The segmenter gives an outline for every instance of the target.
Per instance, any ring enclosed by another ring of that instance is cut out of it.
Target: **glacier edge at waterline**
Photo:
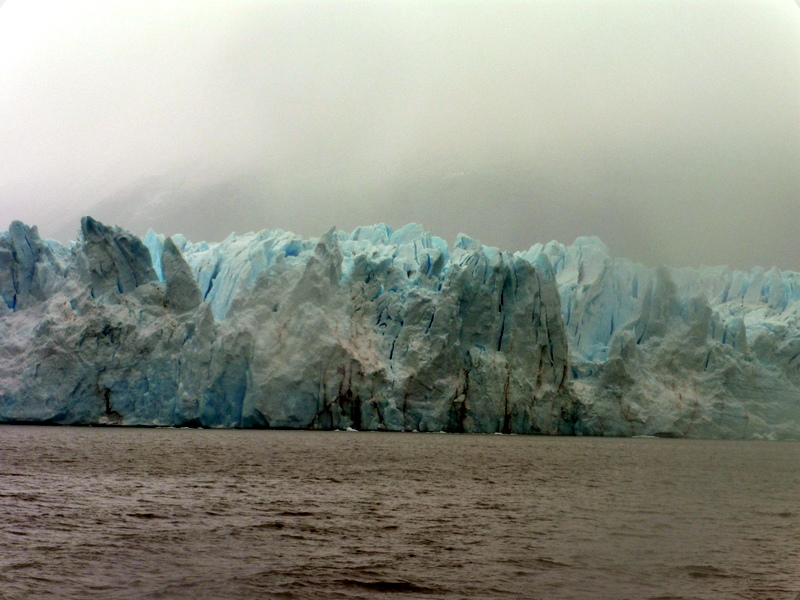
[[[15,221],[0,239],[0,422],[12,423],[102,424],[442,431],[760,439],[800,439],[800,274],[785,271],[651,268],[613,257],[597,238],[580,238],[570,247],[553,242],[516,253],[501,252],[461,234],[452,248],[414,223],[396,231],[384,225],[361,227],[350,233],[333,230],[314,240],[279,230],[230,236],[221,243],[192,243],[179,234],[169,238],[150,232],[142,238],[84,217],[78,241],[67,246],[40,238],[36,229]]]

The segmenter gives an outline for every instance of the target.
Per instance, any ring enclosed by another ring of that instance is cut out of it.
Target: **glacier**
[[[800,273],[757,267],[746,273],[725,267],[679,268],[649,268],[625,259],[613,258],[598,238],[579,238],[570,248],[555,242],[530,249],[529,256],[546,253],[556,274],[565,329],[571,352],[571,383],[574,394],[581,399],[581,430],[590,435],[658,435],[682,437],[743,439],[800,439]]]
[[[786,270],[648,267],[613,256],[598,238],[579,238],[571,247],[554,242],[514,253],[502,252],[461,234],[452,247],[414,223],[395,231],[386,225],[360,227],[350,233],[333,229],[313,240],[280,229],[230,236],[220,243],[193,243],[180,234],[168,237],[149,231],[143,238],[84,216],[77,241],[66,245],[40,238],[37,229],[15,221],[0,238],[0,423],[30,423],[384,430],[751,439],[800,439],[800,275]]]

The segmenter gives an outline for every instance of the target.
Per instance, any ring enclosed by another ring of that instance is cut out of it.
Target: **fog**
[[[660,2],[656,1],[544,0],[525,2],[246,2],[138,2],[6,0],[0,11],[0,229],[15,219],[38,225],[42,236],[74,240],[81,214],[143,233],[150,227],[165,234],[183,233],[193,240],[221,240],[231,232],[282,228],[315,237],[334,225],[345,230],[382,221],[396,228],[414,220],[450,242],[459,231],[508,251],[555,239],[569,244],[580,235],[599,235],[615,254],[649,264],[761,266],[800,270],[800,7],[790,0]]]

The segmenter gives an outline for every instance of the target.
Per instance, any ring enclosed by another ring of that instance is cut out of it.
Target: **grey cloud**
[[[570,243],[577,235],[599,235],[615,252],[647,263],[772,265],[800,270],[800,246],[795,242],[800,203],[800,11],[790,2],[568,2],[279,2],[119,3],[76,3],[60,10],[73,15],[72,30],[59,29],[56,16],[24,16],[23,1],[10,1],[0,13],[0,35],[4,19],[14,17],[18,37],[0,71],[0,106],[0,207],[0,217],[39,223],[44,234],[68,238],[85,212],[143,233],[147,226],[169,233],[181,231],[193,239],[220,239],[229,232],[281,227],[316,236],[333,224],[346,229],[381,220],[397,227],[414,220],[451,241],[459,230],[504,249],[519,249],[554,238]]]

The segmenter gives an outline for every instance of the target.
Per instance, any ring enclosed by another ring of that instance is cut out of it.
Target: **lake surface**
[[[0,599],[279,598],[581,599],[670,598],[797,600],[800,596],[800,444],[788,443],[339,432],[87,428],[3,426],[0,437]]]

